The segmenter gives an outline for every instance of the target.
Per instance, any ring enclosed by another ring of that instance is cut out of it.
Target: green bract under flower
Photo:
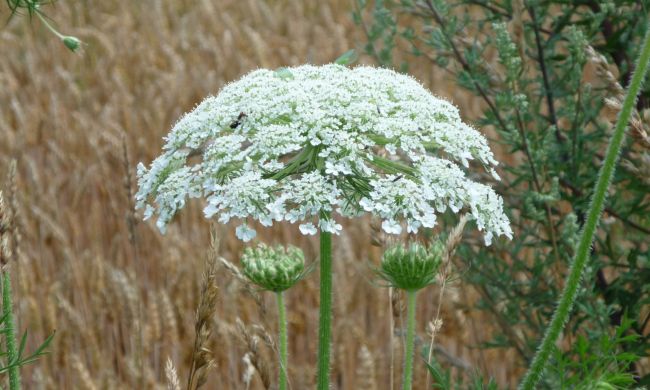
[[[138,167],[139,190],[136,197],[138,207],[146,206],[145,218],[158,214],[157,226],[162,230],[189,197],[205,197],[205,217],[217,216],[222,224],[234,219],[242,220],[236,235],[247,242],[256,235],[247,223],[255,220],[268,227],[276,221],[299,223],[302,234],[315,234],[318,229],[338,234],[342,226],[335,221],[334,215],[349,217],[366,211],[381,218],[383,229],[388,233],[399,234],[405,225],[408,233],[435,226],[437,213],[469,208],[488,245],[494,235],[512,236],[509,221],[503,211],[503,200],[488,186],[471,181],[465,174],[471,160],[476,160],[498,179],[494,168],[497,164],[484,136],[461,121],[457,108],[448,102],[434,96],[413,78],[390,70],[368,67],[347,68],[341,65],[305,66],[274,71],[263,69],[255,71],[224,87],[217,96],[208,98],[180,120],[166,138],[163,154],[154,160],[148,170],[142,163]]]
[[[378,271],[379,276],[387,282],[393,287],[409,291],[416,291],[434,283],[441,260],[441,256],[443,248],[440,242],[430,248],[414,243],[406,247],[399,245],[394,246],[386,250],[382,258],[380,269]]]
[[[267,290],[277,292],[283,291],[291,287],[301,279],[305,275],[304,258],[302,251],[295,247],[290,247],[286,249],[280,246],[274,248],[261,244],[256,248],[246,248],[241,260],[244,274],[250,281]]]

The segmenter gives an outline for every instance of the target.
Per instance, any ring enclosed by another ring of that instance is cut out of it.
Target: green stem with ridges
[[[416,298],[417,290],[406,291],[407,297],[407,329],[405,345],[405,362],[404,367],[403,390],[411,390],[412,388],[413,367],[414,353],[416,305]]]
[[[6,341],[7,353],[7,360],[9,368],[9,388],[12,390],[18,390],[21,388],[19,367],[18,360],[19,359],[18,354],[15,330],[15,323],[13,313],[13,308],[10,276],[8,271],[4,270],[2,273],[2,308],[3,316],[5,320],[4,329]]]
[[[287,354],[288,356],[287,347],[287,333],[286,310],[284,301],[283,292],[276,292],[278,311],[279,333],[279,352],[280,356],[279,371],[279,390],[287,390],[287,373],[288,367],[287,363],[288,361]]]
[[[329,390],[329,369],[330,351],[331,335],[332,293],[332,258],[331,254],[332,250],[331,233],[320,230],[320,302],[319,325],[319,344],[318,357],[317,390]]]
[[[589,255],[592,242],[603,210],[608,188],[614,173],[621,147],[625,137],[625,131],[634,108],[638,94],[642,87],[650,58],[650,28],[648,28],[638,60],[610,142],[608,146],[604,162],[600,170],[585,225],[581,235],[577,250],[556,309],[539,348],[519,388],[525,390],[532,390],[541,378],[552,350],[558,337],[569,317],[583,272]]]

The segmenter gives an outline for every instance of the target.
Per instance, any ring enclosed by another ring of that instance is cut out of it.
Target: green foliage
[[[451,389],[492,390],[497,390],[498,388],[496,383],[493,379],[489,379],[486,383],[482,375],[475,371],[467,381],[462,375],[457,378],[452,378],[451,371],[449,368],[444,368],[434,359],[428,364],[425,357],[424,362],[433,380],[433,389]]]
[[[367,39],[366,52],[384,66],[406,68],[408,62],[430,62],[483,103],[484,111],[475,124],[494,135],[502,153],[514,155],[502,168],[502,181],[493,185],[503,196],[515,231],[513,242],[498,242],[488,248],[468,242],[459,249],[459,258],[465,261],[463,278],[482,294],[476,308],[490,313],[498,330],[482,347],[515,349],[523,367],[529,362],[554,310],[586,219],[592,193],[611,133],[611,121],[604,116],[606,98],[620,100],[620,85],[626,88],[634,69],[634,63],[645,31],[650,0],[604,2],[590,1],[491,1],[461,0],[453,6],[442,0],[408,1],[377,1],[372,4],[358,0],[354,19],[363,26]],[[630,353],[625,361],[614,359],[609,371],[636,375],[635,359],[650,351],[647,310],[650,300],[650,250],[647,245],[650,229],[650,185],[640,169],[632,169],[650,150],[628,140],[621,149],[622,164],[613,176],[601,226],[592,246],[584,278],[579,285],[574,311],[564,334],[599,339],[621,325],[624,312],[631,320],[624,333],[638,338],[633,349],[629,343],[618,343],[607,352],[610,357]],[[554,388],[560,378],[591,375],[568,363],[561,371],[548,371],[540,388]],[[589,45],[609,62],[614,77],[610,80],[597,70],[596,60],[588,54]],[[647,85],[640,93],[637,110],[649,106],[650,90]],[[561,353],[575,356],[579,347],[575,342]]]
[[[581,390],[594,389],[621,389],[628,388],[635,383],[633,376],[629,371],[629,367],[638,357],[637,353],[644,353],[638,350],[638,343],[640,336],[630,332],[633,325],[632,321],[624,317],[620,326],[616,327],[612,335],[597,331],[587,330],[586,334],[580,334],[574,344],[573,349],[565,353],[555,348],[554,364],[547,369],[554,372],[552,385],[553,389],[577,389]],[[635,352],[622,352],[627,350]]]
[[[16,332],[13,312],[12,293],[10,283],[10,277],[7,270],[2,270],[2,315],[0,318],[0,334],[4,335],[5,342],[3,344],[7,350],[0,350],[0,358],[6,359],[6,364],[0,367],[0,377],[5,374],[9,376],[9,388],[12,390],[17,390],[21,388],[20,367],[33,363],[41,357],[48,353],[47,349],[54,337],[54,333],[47,338],[36,350],[29,355],[25,355],[25,350],[27,339],[27,332],[23,333],[21,340],[20,345],[16,345]]]
[[[615,128],[607,147],[606,155],[599,172],[598,179],[595,185],[588,213],[570,269],[569,273],[565,280],[565,285],[552,318],[546,330],[541,343],[520,386],[524,390],[532,389],[539,382],[548,362],[552,348],[569,317],[574,304],[578,287],[586,266],[596,231],[602,215],[610,183],[615,171],[622,144],[625,139],[625,133],[640,90],[644,82],[650,57],[650,31],[647,31],[642,47],[637,58],[636,67],[620,111]]]
[[[49,353],[48,349],[56,333],[53,333],[49,336],[30,354],[25,356],[25,350],[28,333],[26,332],[22,335],[20,346],[18,350],[17,358],[0,368],[0,374],[5,374],[15,367],[21,367],[35,362],[40,358],[48,354]],[[8,356],[6,351],[0,351],[0,357]],[[6,328],[0,328],[0,332],[6,332]],[[0,323],[4,322],[4,318],[2,318]]]

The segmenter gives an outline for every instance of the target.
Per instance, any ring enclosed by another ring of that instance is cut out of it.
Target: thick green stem
[[[554,345],[568,318],[571,311],[582,274],[589,256],[591,246],[605,202],[608,188],[614,173],[619,154],[625,135],[625,131],[636,102],[637,96],[642,86],[650,59],[650,27],[644,39],[643,46],[638,58],[636,68],[623,103],[614,131],[607,150],[606,156],[600,171],[587,217],[573,262],[562,293],[551,321],[529,369],[520,385],[520,389],[532,390],[541,378]]]
[[[9,369],[9,388],[12,390],[17,390],[21,388],[17,344],[16,340],[11,288],[11,282],[9,272],[5,270],[6,271],[2,271],[2,310],[5,321],[5,330],[7,353],[7,358]]]
[[[404,367],[403,390],[411,390],[412,386],[414,351],[415,324],[416,322],[415,318],[416,310],[416,297],[417,291],[415,290],[406,291],[407,295],[407,329],[405,345],[405,360]]]
[[[329,363],[330,357],[332,298],[332,253],[331,233],[321,231],[320,236],[320,302],[319,325],[319,344],[318,357],[317,390],[329,390]]]
[[[283,292],[276,292],[277,299],[279,330],[279,352],[280,356],[279,371],[279,390],[287,390],[287,372],[288,368],[287,361],[287,333],[286,310],[283,296]]]

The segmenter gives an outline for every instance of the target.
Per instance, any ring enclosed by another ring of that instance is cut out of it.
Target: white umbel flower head
[[[503,209],[503,201],[490,187],[470,180],[466,173],[471,160],[478,162],[498,180],[494,168],[497,164],[485,138],[479,132],[462,122],[457,107],[433,95],[413,78],[390,70],[370,67],[348,68],[340,65],[304,66],[274,70],[259,69],[224,87],[218,95],[209,97],[177,123],[167,137],[162,153],[148,168],[138,165],[139,190],[136,196],[137,207],[146,207],[146,217],[156,214],[161,231],[190,196],[206,198],[205,216],[225,223],[234,218],[242,222],[236,232],[241,239],[248,240],[256,235],[249,223],[255,220],[268,227],[278,220],[299,224],[301,233],[311,235],[320,230],[338,234],[342,229],[333,216],[351,217],[367,211],[381,218],[383,229],[388,233],[413,232],[436,225],[436,215],[449,209],[455,213],[464,208],[470,211],[489,244],[494,236],[513,234]]]

